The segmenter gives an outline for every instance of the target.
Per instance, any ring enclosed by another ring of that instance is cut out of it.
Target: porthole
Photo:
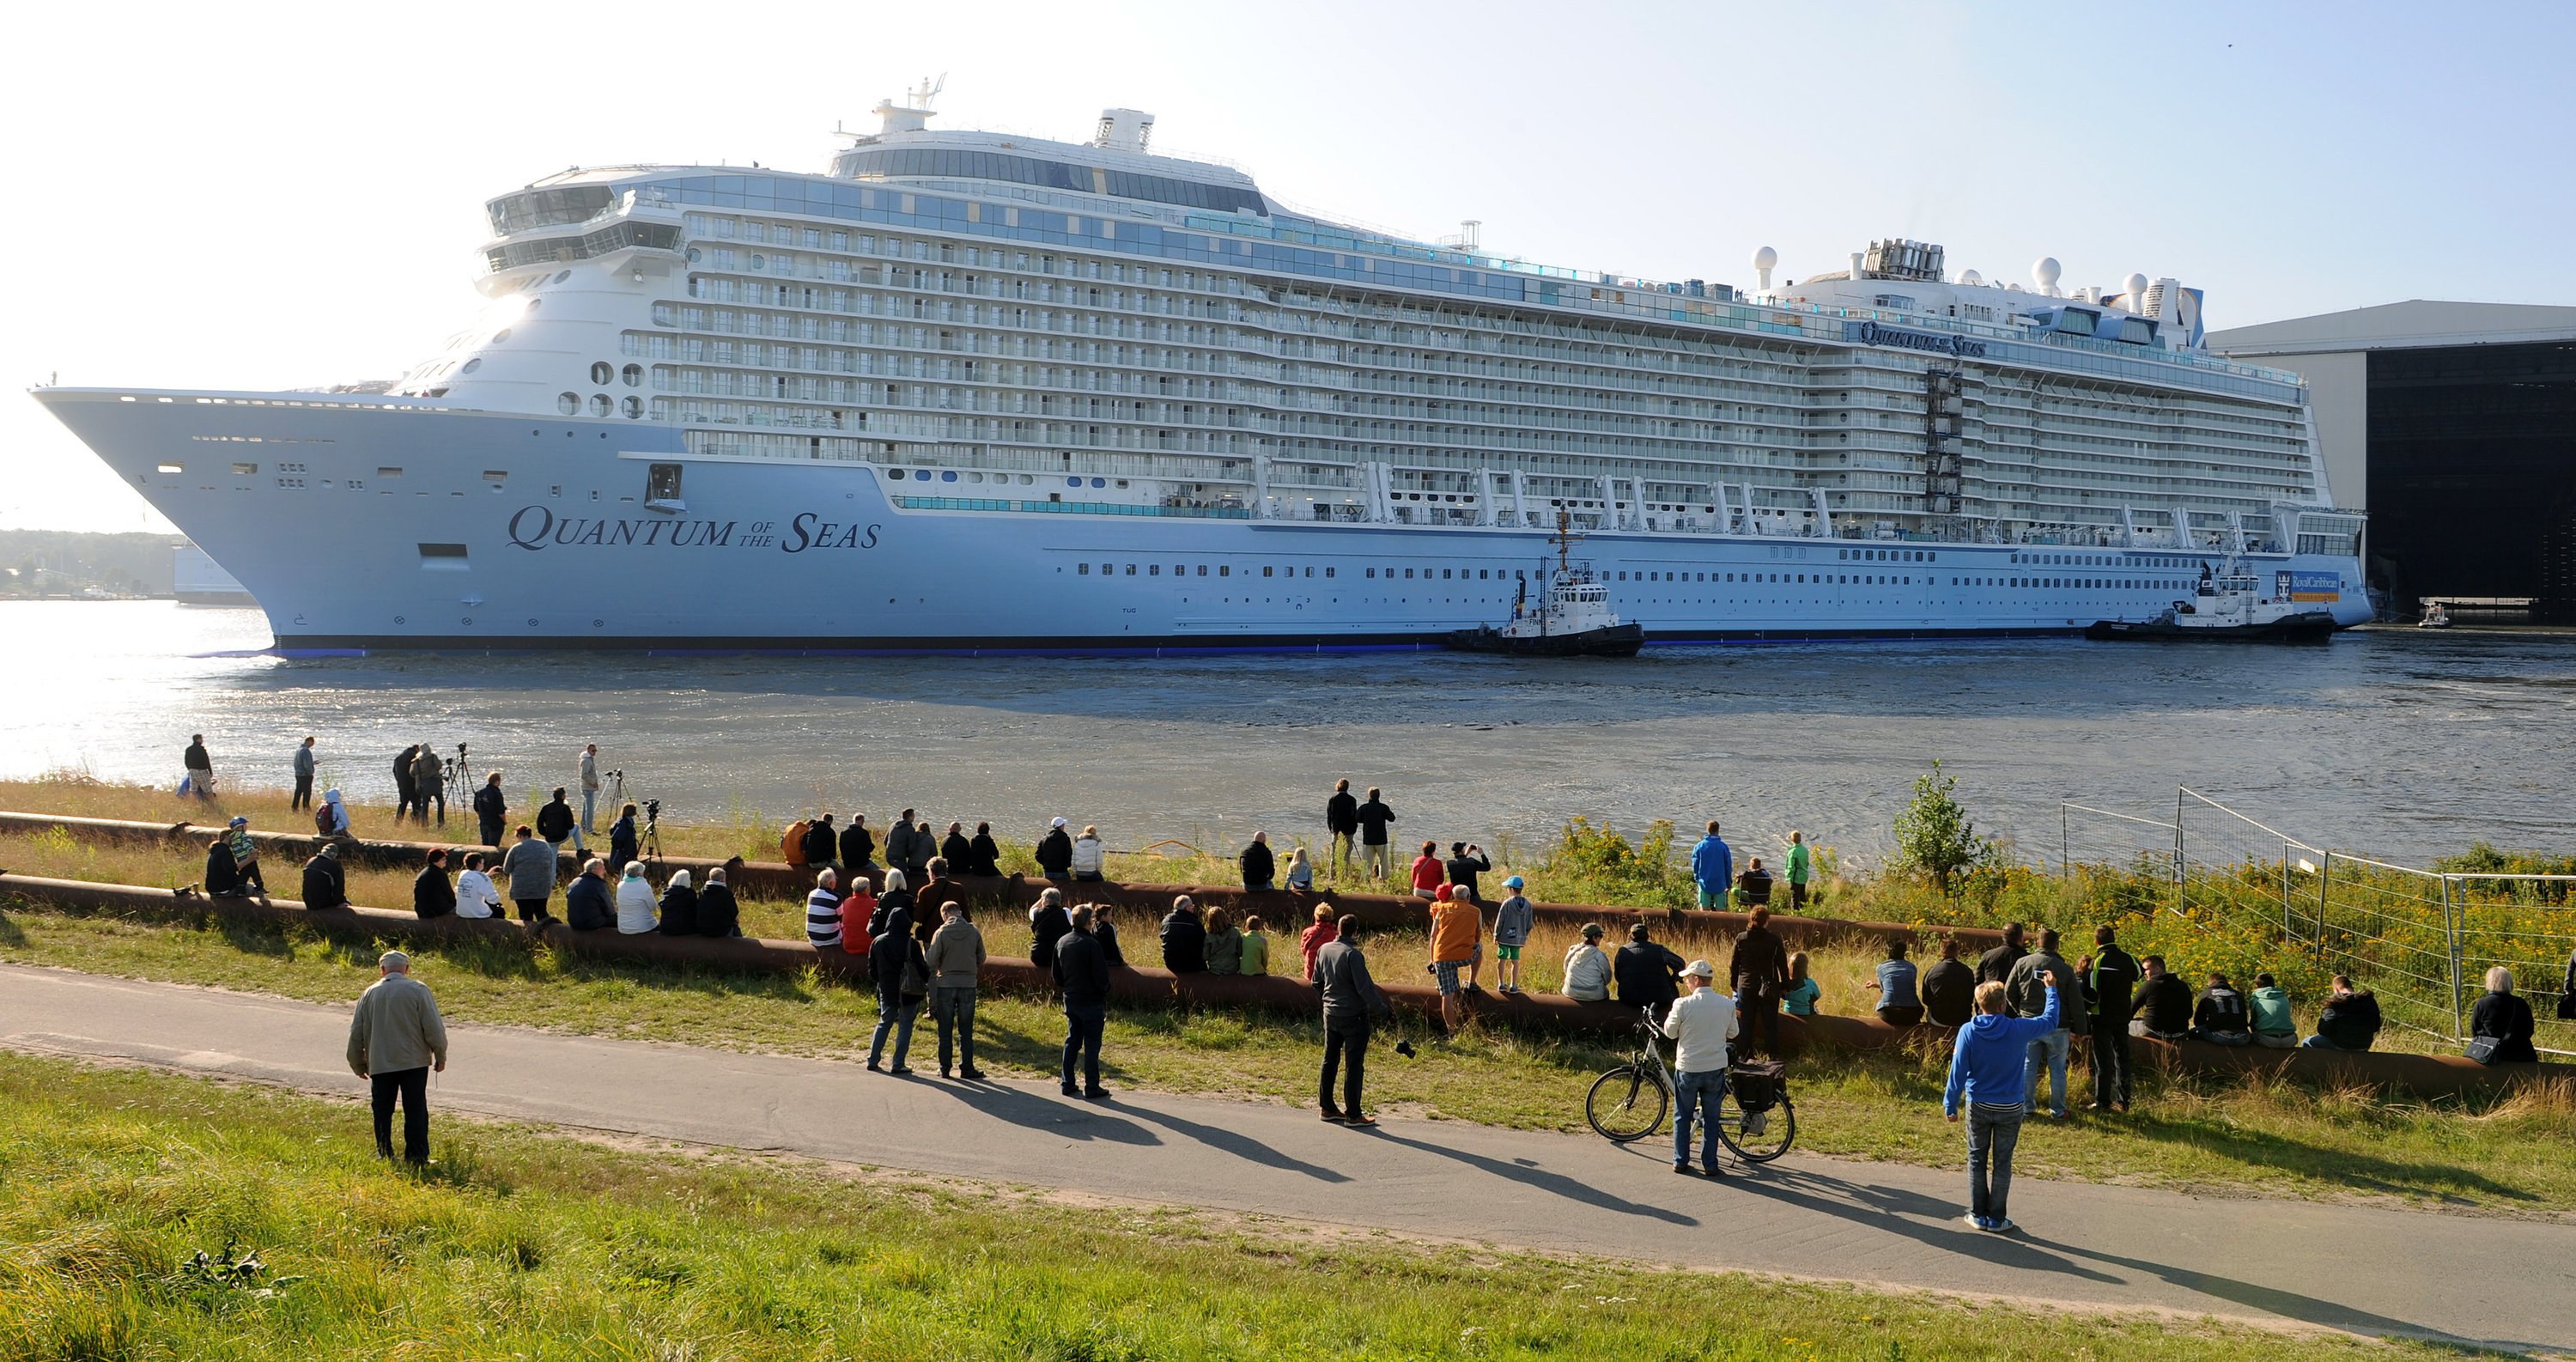
[[[610,415],[613,409],[613,403],[609,396],[604,394],[594,394],[590,399],[589,404],[591,415],[604,417]]]
[[[571,271],[567,269],[559,272],[552,281],[555,284],[560,284],[565,282],[569,279]]]
[[[1103,488],[1106,484],[1106,479],[1095,477],[1090,480],[1090,486],[1096,489]]]
[[[482,361],[480,357],[467,359],[457,371],[461,374],[471,374],[480,368]]]
[[[941,480],[947,482],[953,482],[957,481],[957,473],[952,470],[946,470],[941,473]]]
[[[687,249],[685,256],[686,261],[693,265],[699,263],[701,259],[701,251],[694,246]]]
[[[569,390],[558,394],[557,406],[560,413],[568,416],[577,414],[580,408],[580,397]]]
[[[624,416],[628,419],[640,419],[644,413],[644,406],[643,401],[640,397],[631,395],[623,399],[622,409]]]
[[[595,386],[606,386],[611,382],[614,375],[612,367],[605,360],[593,363],[590,372],[591,380]]]
[[[531,298],[525,303],[523,311],[532,313],[542,307],[544,302],[543,298]]]
[[[643,368],[638,364],[629,363],[622,371],[621,378],[625,385],[631,387],[639,387],[643,377]]]
[[[506,342],[512,334],[511,328],[502,328],[492,336],[491,343],[496,344]]]
[[[766,265],[765,255],[754,253],[749,258],[750,268],[756,271],[764,269]]]
[[[886,471],[889,478],[895,480],[903,480],[908,476],[903,468],[891,468]]]

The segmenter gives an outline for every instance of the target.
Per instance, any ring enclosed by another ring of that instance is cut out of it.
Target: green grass
[[[2576,1209],[2576,1101],[2561,1089],[2423,1104],[2291,1085],[2146,1076],[2130,1117],[2028,1127],[2018,1159],[2028,1175],[2323,1197],[2375,1194],[2438,1207],[2514,1213]],[[501,940],[413,952],[452,1020],[845,1059],[863,1050],[875,1020],[873,1000],[812,974],[792,978],[600,963]],[[0,913],[0,959],[342,1004],[372,977],[376,948],[354,938],[336,941],[305,927],[155,924],[13,906]],[[1474,1029],[1445,1045],[1408,1026],[1423,1056],[1410,1062],[1386,1053],[1371,1069],[1372,1094],[1388,1111],[1525,1129],[1578,1130],[1589,1080],[1624,1057],[1587,1040]],[[1110,1016],[1105,1054],[1112,1082],[1124,1086],[1298,1103],[1310,1102],[1321,1031],[1311,1019],[1166,1009],[1116,1009]],[[1944,1056],[1930,1050],[1821,1054],[1799,1067],[1796,1086],[1804,1151],[1938,1166],[1957,1162],[1956,1134],[1936,1114]],[[979,1059],[989,1068],[1028,1077],[1053,1073],[1062,1017],[1046,1000],[988,993],[978,1008]]]
[[[1672,1359],[2227,1359],[2288,1349],[2312,1358],[2454,1356],[2450,1350],[2313,1335],[2286,1338],[2231,1324],[2071,1314],[1406,1241],[1186,1211],[1075,1203],[999,1189],[789,1163],[604,1147],[538,1131],[445,1122],[432,1172],[407,1176],[369,1157],[364,1113],[353,1106],[170,1077],[0,1056],[0,1290],[0,1359],[742,1358],[1179,1359],[1530,1357]],[[265,1271],[226,1279],[187,1267],[196,1254],[258,1254]]]

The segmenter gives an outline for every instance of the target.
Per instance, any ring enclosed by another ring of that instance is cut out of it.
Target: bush
[[[1577,901],[1644,904],[1680,908],[1696,904],[1696,887],[1673,855],[1674,826],[1670,820],[1654,820],[1636,845],[1607,825],[1596,826],[1580,815],[1564,825],[1557,844],[1538,867],[1559,887],[1556,897]]]
[[[1958,895],[1968,879],[1983,872],[1999,872],[2003,857],[1996,840],[1978,835],[1973,821],[1952,795],[1958,780],[1943,774],[1940,761],[1935,760],[1930,771],[1917,778],[1913,799],[1893,822],[1897,853],[1895,869],[1924,876],[1945,895]]]

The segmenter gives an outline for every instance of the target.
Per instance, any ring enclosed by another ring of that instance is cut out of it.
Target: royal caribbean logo
[[[1873,321],[1864,321],[1850,325],[1849,338],[1867,345],[1896,347],[1958,358],[1983,358],[1986,354],[1986,342],[1958,336],[1885,327]]]

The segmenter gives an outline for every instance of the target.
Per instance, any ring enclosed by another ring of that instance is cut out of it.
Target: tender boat
[[[2231,560],[2227,574],[2215,574],[2205,565],[2193,600],[2177,602],[2157,616],[2146,621],[2098,620],[2086,629],[2086,637],[2098,640],[2194,640],[2260,642],[2313,642],[2326,640],[2340,627],[2332,611],[2298,600],[2290,584],[2292,574],[2282,573],[2274,591],[2265,592],[2257,575],[2242,571]]]
[[[1447,645],[1458,650],[1525,656],[1633,657],[1640,651],[1644,638],[1642,625],[1622,622],[1608,604],[1608,589],[1588,567],[1570,562],[1570,546],[1581,537],[1572,533],[1568,516],[1560,509],[1558,532],[1549,540],[1558,547],[1559,564],[1545,579],[1540,602],[1533,608],[1528,603],[1528,580],[1522,579],[1510,621],[1500,627],[1488,626],[1451,633]]]
[[[2452,623],[2445,607],[2439,601],[2427,605],[2417,623],[2417,628],[2430,629],[2448,629]]]

